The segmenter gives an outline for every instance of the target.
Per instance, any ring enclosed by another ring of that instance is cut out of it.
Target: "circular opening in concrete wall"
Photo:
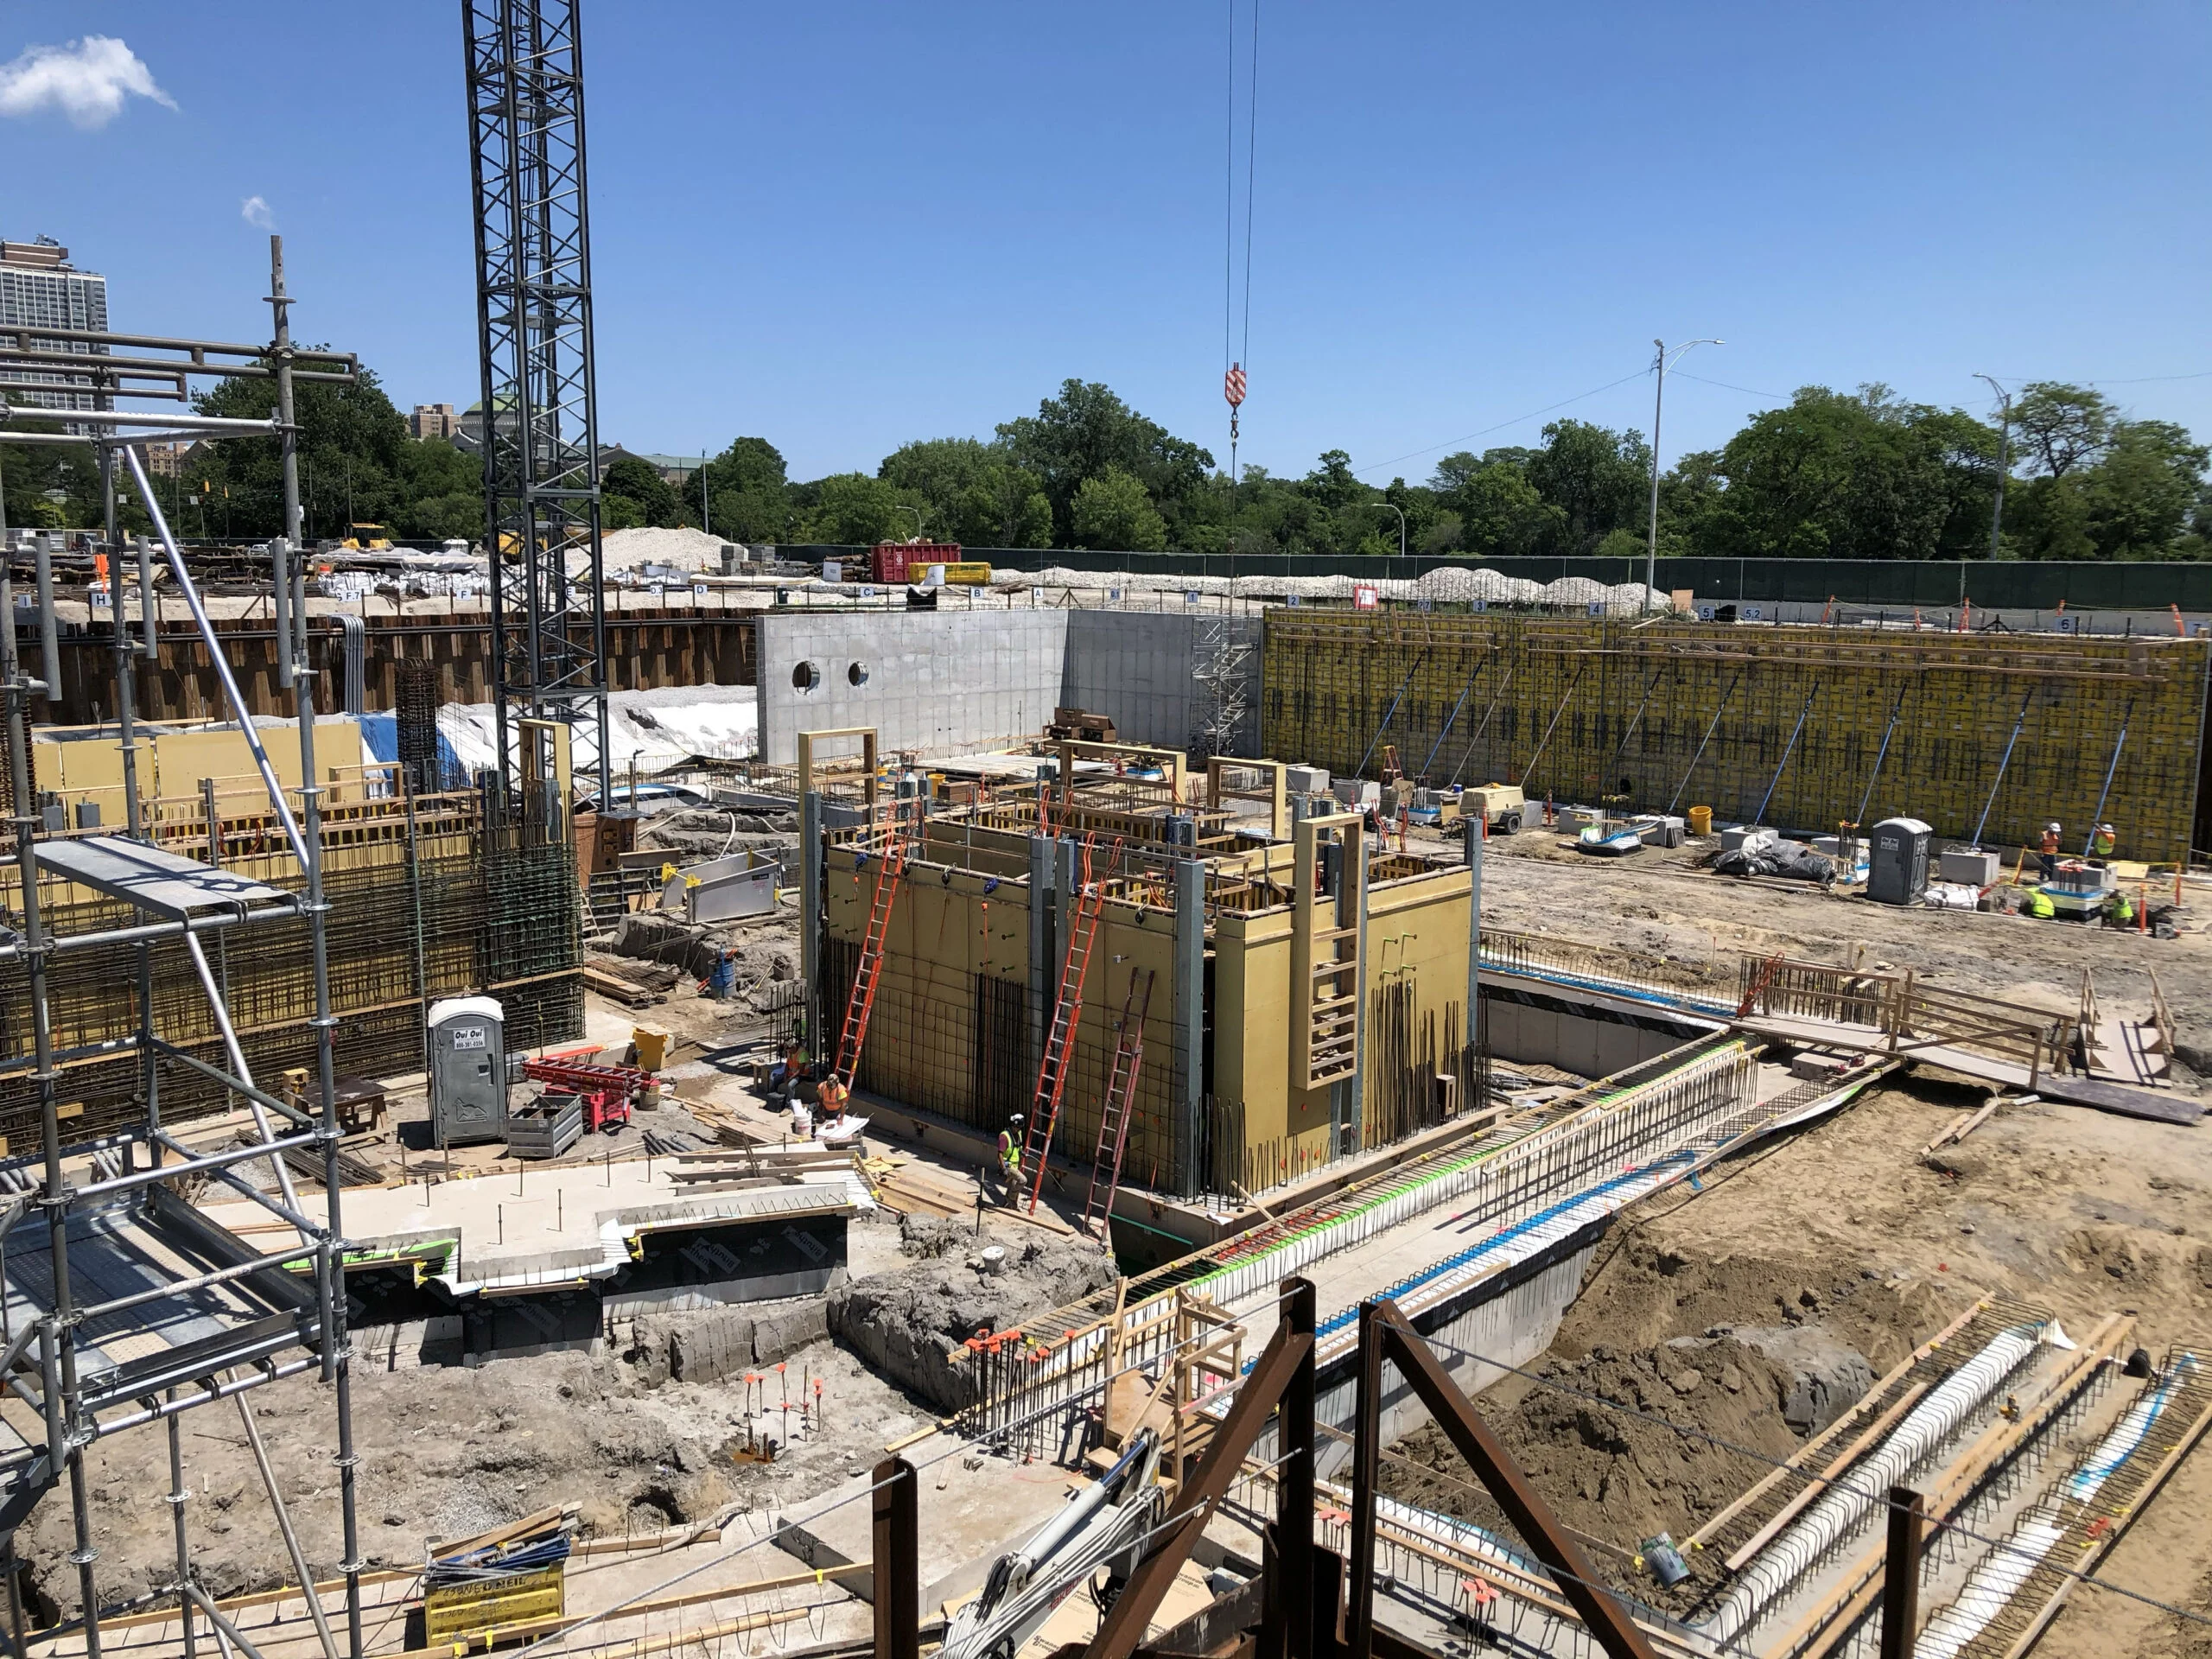
[[[791,677],[791,682],[795,689],[803,692],[817,689],[822,682],[819,668],[811,661],[802,661],[795,665]]]
[[[849,664],[847,671],[848,683],[855,687],[864,685],[869,678],[869,672],[866,666],[857,660]]]

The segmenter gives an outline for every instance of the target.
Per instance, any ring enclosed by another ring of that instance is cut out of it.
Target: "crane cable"
[[[1230,405],[1230,445],[1231,454],[1231,512],[1232,540],[1240,471],[1237,461],[1240,407],[1244,397],[1249,353],[1255,158],[1257,62],[1259,42],[1259,0],[1253,0],[1248,93],[1246,220],[1244,230],[1244,287],[1240,351],[1236,313],[1235,248],[1235,118],[1236,54],[1236,0],[1229,0],[1225,122],[1224,392]]]

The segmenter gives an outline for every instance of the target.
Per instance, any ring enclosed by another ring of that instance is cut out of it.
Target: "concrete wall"
[[[1626,1018],[1592,1017],[1551,999],[1525,998],[1493,991],[1486,971],[1484,988],[1491,1054],[1505,1065],[1540,1064],[1555,1066],[1587,1078],[1607,1077],[1666,1052],[1685,1041],[1685,1028],[1666,1026],[1656,1020],[1631,1024]]]
[[[1223,626],[1252,650],[1247,660],[1247,711],[1231,752],[1244,756],[1259,755],[1261,620],[1255,618],[1193,613],[1078,610],[1067,613],[1066,651],[1060,702],[1109,715],[1124,741],[1179,748],[1187,747],[1205,711],[1205,694],[1194,677],[1204,643],[1212,628]]]
[[[1061,699],[1070,612],[1041,609],[969,613],[768,613],[760,621],[760,753],[769,764],[794,764],[799,730],[873,726],[882,747],[944,755],[1036,737]],[[794,683],[794,670],[810,663],[819,680],[810,690]]]

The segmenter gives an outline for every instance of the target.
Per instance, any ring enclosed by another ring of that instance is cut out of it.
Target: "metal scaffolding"
[[[39,1147],[0,1157],[12,1190],[0,1205],[0,1529],[16,1653],[24,1646],[16,1533],[48,1491],[68,1484],[81,1614],[73,1624],[90,1659],[99,1659],[102,1633],[85,1455],[94,1440],[136,1427],[163,1422],[168,1430],[176,1541],[175,1584],[187,1656],[194,1651],[191,1605],[208,1605],[194,1578],[178,1421],[182,1413],[310,1370],[332,1387],[349,1653],[363,1653],[342,1247],[335,1089],[313,670],[308,665],[293,389],[296,378],[352,381],[352,359],[317,350],[312,369],[295,370],[279,238],[271,238],[273,341],[264,348],[144,336],[103,337],[152,356],[86,355],[89,372],[138,374],[181,390],[193,375],[273,378],[277,410],[270,421],[112,410],[71,412],[76,433],[8,431],[6,441],[94,443],[107,485],[108,622],[113,645],[126,818],[123,834],[55,834],[44,818],[29,773],[32,698],[52,700],[59,674],[48,541],[35,547],[41,602],[40,674],[18,660],[13,622],[0,632],[10,813],[19,886],[0,950],[26,970],[29,1053],[0,1058],[28,1061],[38,1111]],[[142,815],[128,656],[152,650],[158,619],[145,537],[130,565],[115,527],[118,469],[128,473],[253,757],[276,827],[305,875],[296,893],[156,846]],[[287,791],[270,765],[136,444],[188,432],[194,437],[275,436],[282,455],[286,535],[270,543],[282,683],[295,690],[302,787]],[[315,1063],[296,1101],[252,1077],[202,940],[304,921],[313,988]],[[97,1044],[99,1057],[137,1057],[137,1090],[127,1120],[89,1119],[61,1096],[66,1068],[91,1057],[57,1046],[48,964],[78,951],[123,956],[136,970],[114,993],[135,1003],[135,1029]],[[180,1074],[212,1083],[245,1103],[257,1139],[210,1154],[199,1153],[163,1124],[162,1083]],[[224,1040],[219,1064],[190,1052],[162,1029],[176,988],[156,986],[155,952],[182,946]],[[299,1243],[257,1251],[177,1195],[181,1181],[227,1185],[296,1231]],[[320,1164],[327,1225],[302,1212],[286,1166],[289,1156]],[[57,359],[21,334],[0,338],[0,378]],[[9,1235],[35,1211],[44,1213],[44,1238],[7,1249]],[[272,1479],[273,1515],[299,1573],[306,1567]],[[129,567],[136,570],[140,637],[133,639],[124,598]],[[106,378],[111,395],[175,397]],[[13,616],[8,567],[0,562],[0,609]],[[35,1432],[3,1409],[11,1401],[37,1414]],[[274,1192],[246,1178],[257,1162],[274,1172]],[[105,922],[57,931],[55,917]],[[328,1659],[337,1652],[315,1605]]]
[[[486,551],[492,563],[493,696],[505,789],[518,798],[531,770],[518,718],[594,721],[597,734],[599,799],[609,799],[606,656],[581,46],[577,0],[463,0],[475,228]]]

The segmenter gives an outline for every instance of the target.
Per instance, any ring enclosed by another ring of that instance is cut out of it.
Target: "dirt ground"
[[[1797,1319],[1858,1351],[1878,1375],[1983,1294],[2003,1293],[2045,1305],[2075,1332],[2117,1310],[2138,1315],[2138,1342],[2152,1351],[2212,1334],[2212,1127],[2167,1127],[2050,1104],[2002,1109],[1965,1141],[1923,1161],[1918,1150],[1987,1093],[1928,1078],[1879,1090],[1850,1109],[1723,1169],[1701,1194],[1670,1194],[1625,1216],[1599,1255],[1550,1353],[1533,1369],[1568,1388],[1628,1403],[1777,1457],[1798,1442],[1782,1418],[1776,1376],[1729,1341],[1688,1351],[1669,1344],[1726,1328]],[[1518,1379],[1507,1379],[1478,1402],[1539,1486],[1613,1572],[1630,1571],[1622,1552],[1665,1526],[1678,1538],[1763,1471],[1760,1464]],[[2212,1458],[2201,1446],[2124,1538],[2102,1574],[2126,1589],[2212,1617]],[[2056,1659],[2118,1654],[2196,1659],[2212,1652],[2212,1630],[2094,1586],[2079,1588],[2038,1650]],[[1496,1513],[1452,1478],[1385,1463],[1402,1493],[1481,1520]],[[1431,1429],[1393,1449],[1414,1462],[1457,1477],[1460,1465]],[[1739,1391],[1715,1385],[1728,1368],[1744,1379]]]
[[[1784,952],[1805,959],[1915,969],[1920,977],[1967,992],[2065,1012],[2076,1007],[2084,967],[2105,1002],[2147,1011],[2154,969],[2176,1023],[2183,1060],[2212,1077],[2212,933],[2205,928],[2212,903],[2182,907],[2179,937],[2161,940],[2121,931],[2004,914],[1895,907],[1810,887],[1737,880],[1696,869],[1694,861],[1710,842],[1609,861],[1576,854],[1550,834],[1527,830],[1486,844],[1484,907],[1486,926],[1603,943],[1657,959],[1715,986],[1735,987],[1740,955]],[[2171,899],[2171,876],[2150,887],[2154,903]]]

